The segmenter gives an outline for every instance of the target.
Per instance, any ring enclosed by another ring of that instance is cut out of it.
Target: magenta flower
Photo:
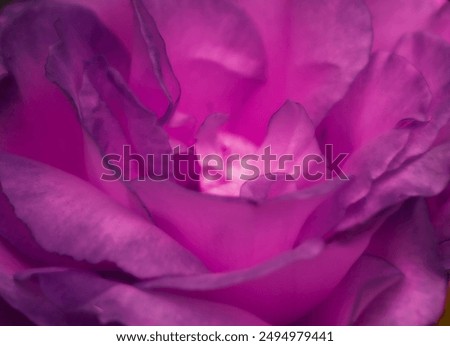
[[[270,324],[333,325],[435,325],[444,311],[450,263],[450,3],[443,0],[241,0],[94,0],[29,0],[6,6],[0,14],[0,323],[53,325],[84,324],[163,325],[247,325]],[[173,166],[166,168],[160,163],[177,148],[179,158],[194,150],[181,170],[187,180],[178,179]],[[199,155],[225,164],[221,177],[212,179],[210,161],[198,160]],[[259,161],[269,150],[277,158],[290,155],[286,163]],[[148,171],[158,165],[168,179],[155,179]],[[253,177],[244,180],[253,159]],[[150,165],[139,162],[150,155],[154,159]],[[297,166],[303,174],[293,178]]]

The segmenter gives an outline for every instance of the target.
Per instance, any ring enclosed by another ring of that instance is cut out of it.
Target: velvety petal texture
[[[25,285],[32,280],[37,280],[44,298],[59,309],[65,312],[65,318],[75,324],[91,319],[91,323],[133,325],[233,325],[237,323],[244,325],[265,325],[263,321],[242,310],[228,306],[162,292],[144,292],[129,285],[122,284],[104,279],[91,273],[57,269],[22,272],[16,275],[16,279],[20,284]],[[197,306],[193,310],[192,306]]]
[[[419,122],[427,120],[427,113],[431,100],[431,92],[426,81],[417,69],[404,58],[397,55],[385,53],[379,53],[372,56],[371,60],[364,70],[358,76],[343,99],[335,105],[320,126],[319,131],[319,137],[323,143],[333,143],[337,151],[352,153],[365,146],[398,125],[404,118]]]
[[[300,246],[258,266],[242,271],[197,276],[182,278],[154,280],[143,287],[163,287],[190,292],[197,297],[235,305],[261,316],[271,324],[282,325],[294,324],[302,316],[310,311],[331,292],[337,284],[344,276],[356,259],[362,254],[368,243],[373,230],[383,217],[379,217],[372,225],[364,225],[365,233],[352,238],[351,245],[344,239],[337,239],[322,245],[318,239],[305,242]],[[328,279],[323,281],[323,274]],[[323,268],[320,272],[315,268]]]
[[[313,325],[355,324],[360,325],[403,325],[434,324],[442,313],[444,300],[446,295],[447,277],[437,251],[437,235],[429,220],[424,200],[410,200],[398,211],[389,217],[375,234],[365,252],[332,294],[316,309],[304,321]]]
[[[157,224],[187,247],[191,249],[213,270],[220,271],[243,268],[253,265],[270,258],[292,248],[295,240],[307,216],[330,192],[325,189],[322,193],[313,194],[306,192],[299,192],[288,197],[265,201],[259,203],[249,200],[239,198],[212,196],[190,191],[170,182],[157,182],[149,180],[145,182],[134,181],[130,183],[130,187],[141,200]]]
[[[165,40],[169,58],[173,65],[175,74],[179,79],[183,91],[178,111],[188,114],[196,119],[198,126],[209,114],[217,112],[232,114],[236,114],[253,92],[266,78],[266,52],[261,38],[254,23],[244,11],[229,1],[225,0],[212,1],[206,0],[193,1],[189,0],[171,0],[162,2],[157,0],[145,0],[144,3],[153,17]]]
[[[0,9],[0,325],[436,325],[445,311],[450,269],[450,7],[448,1],[433,0],[23,0]],[[211,167],[223,174],[218,180],[211,176]]]
[[[235,119],[234,126],[235,130],[255,140],[260,140],[272,112],[279,108],[288,99],[302,103],[315,123],[319,122],[332,104],[342,97],[351,81],[367,62],[370,53],[372,37],[370,14],[363,1],[354,0],[346,1],[264,1],[263,5],[257,1],[235,1],[246,10],[256,24],[262,36],[268,59],[267,81],[263,87],[249,99],[244,108]]]
[[[391,50],[400,38],[405,34],[414,32],[420,30],[425,29],[431,17],[437,13],[446,2],[445,0],[429,0],[425,1],[417,0],[401,0],[397,1],[381,0],[366,0],[366,3],[370,10],[372,17],[372,21],[374,29],[374,41],[373,50]]]
[[[49,46],[58,40],[55,31],[50,24],[62,16],[66,18],[73,16],[78,17],[70,7],[57,9],[46,1],[44,3],[38,2],[29,2],[25,4],[18,4],[4,10],[2,16],[7,25],[2,26],[0,43],[2,60],[9,74],[10,82],[4,86],[7,91],[2,97],[4,103],[4,97],[15,97],[21,101],[9,106],[7,114],[1,119],[2,125],[2,149],[50,164],[80,176],[85,176],[83,156],[83,135],[70,104],[61,91],[45,78],[45,65]],[[12,94],[11,88],[18,88],[18,95]],[[51,100],[51,108],[48,103],[41,100]]]
[[[440,9],[429,21],[429,28],[435,33],[436,33],[442,37],[448,42],[450,42],[450,30],[448,26],[448,21],[450,18],[450,4],[446,2]]]
[[[202,271],[203,266],[185,250],[163,232],[148,221],[135,216],[109,200],[94,188],[74,177],[45,166],[24,159],[3,154],[0,159],[0,179],[3,191],[14,208],[15,215],[26,224],[39,245],[48,251],[70,256],[77,260],[98,263],[103,261],[112,262],[122,269],[138,277],[145,278],[162,275],[169,275]],[[180,260],[175,260],[175,255],[178,251]]]

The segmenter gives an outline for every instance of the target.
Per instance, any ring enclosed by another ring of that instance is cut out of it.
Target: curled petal
[[[390,264],[382,259],[373,256],[363,255],[355,263],[341,282],[325,300],[308,315],[297,322],[302,325],[351,325],[355,323],[359,315],[381,294],[403,279],[401,272]]]
[[[442,314],[447,290],[447,277],[437,252],[437,235],[430,222],[428,212],[422,199],[414,200],[405,203],[402,208],[387,221],[375,235],[370,244],[367,253],[384,259],[397,268],[402,274],[402,280],[379,296],[365,310],[359,317],[355,324],[376,325],[434,325]]]
[[[391,216],[375,235],[374,239],[365,254],[356,263],[352,269],[333,294],[309,315],[302,319],[297,323],[316,325],[354,324],[409,325],[435,324],[442,311],[443,301],[445,296],[446,278],[445,270],[450,268],[450,260],[448,222],[448,209],[445,205],[445,197],[449,194],[446,190],[437,195],[447,185],[450,176],[448,154],[448,147],[441,146],[424,155],[413,163],[376,180],[367,199],[349,208],[340,229],[348,231],[345,227],[355,223],[346,223],[357,215],[362,217],[356,221],[361,222],[387,206],[399,203],[410,196],[419,196],[438,195],[431,200],[430,209],[434,212],[433,219],[436,230],[431,226],[428,213],[422,201],[406,203],[405,207]],[[415,303],[419,300],[425,301],[426,310]],[[366,211],[361,211],[360,206],[367,202]],[[364,215],[369,209],[373,209],[369,215]],[[385,181],[390,181],[389,185],[382,185]],[[402,302],[397,305],[398,296]],[[370,271],[375,265],[378,269]]]
[[[363,256],[356,262],[343,280],[328,298],[308,316],[299,322],[314,325],[428,325],[435,324],[441,315],[446,293],[447,282],[446,275],[437,251],[437,240],[436,233],[430,223],[426,207],[422,200],[411,200],[389,218],[376,232]]]
[[[196,275],[183,278],[163,278],[141,283],[142,288],[165,288],[190,292],[194,296],[234,305],[254,313],[270,323],[284,325],[291,324],[307,314],[329,295],[366,248],[373,232],[382,223],[387,214],[375,219],[361,227],[353,236],[347,238],[335,239],[324,244],[316,239],[310,239],[294,249],[286,252],[265,262],[247,269],[231,272]]]
[[[103,279],[92,273],[55,268],[54,270],[37,270],[20,273],[16,275],[16,279],[25,284],[32,279],[37,279],[43,296],[62,311],[67,319],[74,323],[84,323],[88,320],[102,324],[142,325],[265,325],[265,322],[249,313],[234,307],[226,305],[159,291],[145,292],[131,286]]]
[[[16,216],[26,224],[38,244],[47,251],[70,256],[79,261],[86,261],[92,263],[111,262],[121,269],[137,277],[145,278],[163,275],[192,273],[204,270],[202,264],[186,250],[162,231],[146,220],[117,205],[93,187],[74,177],[46,166],[21,158],[1,153],[0,181],[4,193],[13,207]]]
[[[264,48],[258,32],[250,18],[237,6],[226,0],[170,0],[162,2],[157,0],[146,0],[141,2],[146,5],[149,13],[154,19],[166,43],[168,55],[183,91],[180,100],[178,111],[194,117],[197,121],[197,128],[207,116],[217,112],[235,115],[245,101],[262,82],[265,78],[266,61]]]
[[[6,309],[14,309],[21,312],[31,321],[40,325],[63,325],[65,322],[60,311],[52,304],[36,292],[30,292],[25,288],[18,285],[13,276],[18,272],[30,269],[30,265],[17,256],[12,249],[5,244],[0,237],[0,297],[8,304]],[[6,320],[11,321],[11,316],[8,316]],[[9,311],[1,309],[2,312]]]
[[[141,0],[132,0],[133,6],[136,31],[134,35],[134,40],[132,57],[131,72],[129,79],[131,87],[146,107],[156,113],[163,123],[173,115],[180,96],[180,87],[178,82],[174,75],[166,53],[165,43],[159,32],[153,19],[143,4]]]
[[[90,16],[86,13],[77,11],[76,7],[69,6],[63,7],[45,1],[32,3],[12,5],[4,10],[1,15],[4,25],[1,31],[0,51],[4,65],[9,74],[10,87],[17,88],[12,103],[15,107],[8,108],[8,116],[2,118],[2,149],[50,164],[84,178],[85,174],[83,151],[83,134],[77,123],[74,111],[71,105],[60,90],[46,79],[44,67],[49,47],[58,40],[53,25],[58,19],[71,22]]]
[[[335,146],[335,150],[341,153],[352,153],[365,146],[396,127],[402,119],[410,119],[418,122],[427,120],[427,113],[431,100],[431,95],[428,85],[421,75],[408,61],[398,56],[386,53],[379,53],[372,56],[371,61],[355,80],[344,98],[336,104],[320,125],[318,131],[318,138],[322,145],[331,143]]]
[[[222,130],[228,118],[220,114],[214,114],[206,119],[197,135],[196,152],[204,157],[210,154],[214,154],[223,159],[232,174],[231,179],[223,179],[216,181],[209,179],[203,179],[202,184],[203,190],[216,194],[224,194],[230,196],[239,196],[242,187],[245,182],[247,192],[254,190],[259,186],[265,189],[263,185],[269,188],[271,184],[270,180],[266,179],[269,175],[278,177],[279,185],[290,186],[295,190],[296,184],[304,186],[308,185],[307,179],[303,179],[299,167],[303,171],[302,160],[310,154],[320,158],[322,154],[315,139],[314,127],[304,108],[300,105],[291,101],[286,101],[284,105],[273,115],[270,121],[265,139],[259,147],[239,136]],[[236,154],[240,155],[241,161],[229,163],[228,158]],[[276,159],[272,162],[264,162],[264,157],[269,154]],[[287,184],[280,183],[283,178]],[[253,178],[250,171],[256,176]]]
[[[450,178],[450,160],[448,154],[450,147],[450,143],[438,146],[405,164],[400,168],[384,175],[372,183],[370,190],[366,197],[355,203],[347,213],[345,218],[338,227],[340,230],[345,229],[365,220],[379,211],[386,207],[400,203],[410,197],[421,196],[427,197],[437,195],[446,188]]]
[[[315,124],[319,122],[331,106],[342,97],[353,79],[367,62],[370,53],[372,37],[370,15],[363,1],[356,0],[336,1],[310,1],[306,0],[294,1],[251,1],[235,1],[238,5],[243,7],[254,21],[262,35],[264,45],[268,55],[268,65],[267,82],[251,98],[236,118],[232,118],[234,130],[256,141],[261,141],[271,114],[283,104],[287,98],[303,105]]]
[[[144,108],[129,90],[120,73],[107,62],[104,58],[99,56],[95,49],[87,44],[78,31],[59,22],[58,29],[61,40],[59,44],[54,46],[49,57],[46,69],[49,77],[68,94],[77,108],[79,117],[82,125],[98,145],[102,155],[112,152],[121,153],[123,144],[132,143],[142,154],[153,153],[169,150],[167,137],[156,124],[155,114]]]

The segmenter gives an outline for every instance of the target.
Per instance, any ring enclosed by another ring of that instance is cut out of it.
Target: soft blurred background
[[[439,325],[446,326],[450,326],[450,288],[449,290],[447,300],[446,312],[445,313],[439,322]],[[12,2],[15,0],[0,0],[0,10],[1,12],[1,8],[7,4]],[[0,94],[1,96],[1,92],[0,90]],[[91,0],[94,1],[96,0]],[[160,0],[163,1],[165,0]],[[309,0],[312,1],[314,0]],[[123,0],[125,1],[127,0]],[[213,1],[215,0],[211,0]]]

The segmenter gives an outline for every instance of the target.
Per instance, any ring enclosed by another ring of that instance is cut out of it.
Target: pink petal
[[[424,154],[411,160],[403,165],[400,169],[389,172],[373,182],[367,196],[353,205],[351,209],[347,214],[345,220],[339,225],[339,229],[343,230],[361,222],[372,216],[378,211],[392,205],[400,203],[410,197],[421,196],[433,196],[438,194],[445,189],[450,179],[450,158],[447,151],[450,149],[450,144],[448,143],[436,147]]]
[[[103,171],[99,164],[103,160],[101,156],[112,153],[121,154],[125,144],[133,144],[133,152],[148,154],[157,154],[170,151],[167,135],[163,131],[157,124],[155,114],[144,108],[129,89],[118,72],[102,58],[96,58],[95,51],[79,38],[77,32],[60,25],[59,30],[62,40],[58,45],[54,46],[49,57],[47,67],[47,74],[72,100],[76,107],[81,124],[91,138],[86,139],[88,171],[91,182],[105,191],[123,205],[139,212],[139,206],[134,203],[128,191],[117,183],[111,183],[106,184],[99,179]],[[91,62],[83,64],[84,59]]]
[[[101,25],[92,13],[76,6],[54,4],[43,1],[38,4],[25,4],[8,7],[8,17],[16,18],[3,30],[4,44],[4,53],[9,56],[7,60],[13,69],[6,81],[10,81],[14,77],[18,82],[20,95],[29,94],[29,99],[24,99],[14,108],[8,103],[5,110],[10,116],[4,117],[8,122],[4,127],[6,132],[5,139],[7,150],[45,162],[66,170],[92,182],[107,192],[123,205],[136,210],[139,209],[122,186],[112,183],[106,186],[100,182],[98,172],[95,167],[101,159],[80,126],[73,109],[73,105],[57,87],[47,81],[45,73],[65,87],[64,92],[69,94],[68,89],[79,87],[82,82],[84,68],[83,58],[89,60],[98,55],[104,57],[118,72],[121,76],[127,76],[129,72],[129,56],[116,38]],[[18,42],[22,42],[17,35],[35,36],[40,33],[34,41],[38,41],[39,52],[31,51],[32,43],[23,48]],[[141,122],[152,121],[153,116],[149,116],[136,125],[139,120],[134,122],[134,129],[145,130]],[[109,140],[114,141],[119,130],[108,132]],[[12,100],[14,96],[14,84],[8,89]],[[22,73],[32,67],[34,72]],[[53,66],[60,62],[59,71]],[[46,65],[50,49],[50,56]],[[94,160],[90,159],[97,154]],[[53,46],[60,41],[59,45]]]
[[[374,31],[374,42],[373,47],[374,51],[379,50],[392,50],[397,41],[406,33],[411,33],[425,28],[431,17],[447,2],[444,0],[429,0],[425,1],[419,0],[399,0],[395,1],[385,0],[365,0],[371,12]]]
[[[242,165],[242,161],[234,162],[231,179],[223,179],[216,181],[203,177],[202,184],[202,190],[212,193],[238,197],[245,182],[246,189],[254,190],[250,185],[264,183],[265,176],[271,174],[286,174],[295,175],[294,165],[301,167],[302,161],[306,155],[322,155],[315,139],[315,129],[310,119],[302,106],[291,101],[286,101],[284,105],[273,115],[268,126],[266,137],[259,147],[239,136],[222,129],[229,118],[220,114],[215,114],[207,118],[197,134],[196,152],[203,157],[210,154],[215,154],[222,158],[224,163],[231,154],[238,154],[242,158],[246,155],[256,155],[257,159],[251,163],[258,168],[261,177],[258,181],[246,180],[242,178],[242,174],[249,174]],[[275,160],[268,169],[261,158],[268,149],[271,155],[275,155]],[[304,186],[309,185],[307,181],[298,176],[296,183]],[[291,180],[283,184],[280,179],[280,185],[291,186],[295,189],[296,184]],[[289,160],[281,162],[283,154],[286,158],[289,154]],[[271,185],[268,180],[267,188]]]
[[[270,116],[288,99],[302,104],[315,123],[319,121],[332,104],[342,97],[352,80],[367,62],[371,47],[371,29],[369,13],[363,1],[354,0],[338,1],[266,1],[262,4],[255,0],[235,2],[245,9],[255,22],[262,37],[268,56],[268,77],[265,86],[254,94],[245,107],[234,120],[234,129],[254,140],[260,141]]]
[[[166,55],[165,45],[153,21],[140,0],[130,2],[114,1],[112,6],[111,1],[67,0],[62,1],[58,2],[69,2],[84,6],[95,12],[105,26],[117,37],[126,48],[127,54],[130,54],[131,70],[123,76],[143,104],[165,121],[171,116],[178,101],[179,95],[179,86]]]
[[[0,179],[4,192],[13,206],[16,216],[26,224],[39,245],[48,251],[70,256],[79,261],[86,261],[91,263],[112,262],[125,271],[137,277],[150,277],[162,275],[195,273],[204,270],[202,264],[185,249],[148,221],[131,213],[113,202],[93,187],[74,177],[46,166],[18,157],[1,154]]]
[[[354,265],[343,280],[328,298],[308,316],[301,320],[300,324],[323,325],[424,325],[435,324],[442,313],[446,294],[447,278],[437,251],[437,237],[431,225],[423,200],[409,201],[385,222],[375,234],[366,252]]]
[[[66,256],[62,256],[58,254],[49,252],[40,247],[33,236],[28,227],[22,220],[18,219],[15,213],[14,207],[10,202],[2,190],[0,194],[0,237],[4,240],[14,249],[15,253],[20,255],[38,265],[50,265],[53,263],[58,263],[61,265],[73,267],[84,267],[86,264],[77,262],[71,258]]]
[[[66,270],[31,271],[22,273],[17,277],[25,283],[30,279],[38,279],[41,290],[48,300],[57,306],[63,311],[69,320],[81,322],[89,321],[88,316],[92,320],[96,320],[103,324],[119,323],[125,325],[248,325],[265,325],[263,321],[247,312],[231,306],[159,291],[144,292],[132,286],[103,279],[91,273]]]
[[[45,78],[45,72],[44,67],[49,47],[57,40],[53,25],[57,18],[63,18],[67,21],[74,20],[73,14],[46,2],[21,4],[6,8],[2,13],[2,19],[4,23],[1,33],[2,40],[1,47],[1,54],[6,68],[16,84],[20,98],[14,100],[15,108],[9,108],[7,117],[2,119],[2,136],[3,140],[2,149],[42,161],[85,178],[83,151],[83,141],[82,132],[78,125],[72,106],[61,92]],[[86,13],[78,13],[74,16],[82,15]]]
[[[62,89],[76,107],[81,125],[90,137],[85,139],[85,155],[89,180],[117,200],[121,204],[139,212],[139,206],[134,203],[128,191],[117,183],[104,184],[99,178],[103,172],[99,165],[103,155],[112,153],[122,154],[124,144],[133,144],[133,150],[145,154],[165,152],[170,150],[167,137],[156,123],[157,119],[154,113],[150,112],[139,102],[123,80],[123,76],[127,74],[120,62],[116,62],[116,56],[101,51],[102,46],[108,47],[107,39],[98,41],[98,45],[90,45],[90,35],[96,35],[98,29],[91,23],[86,24],[83,32],[65,23],[58,22],[57,26],[60,42],[51,48],[46,68],[47,76]],[[120,46],[112,46],[116,55],[126,62],[127,54]],[[90,32],[88,24],[94,27]],[[110,66],[109,61],[115,64]]]
[[[357,152],[346,164],[344,171],[350,174],[350,182],[344,185],[318,207],[307,219],[299,236],[298,242],[308,238],[312,234],[317,234],[317,230],[321,230],[322,234],[331,233],[338,231],[347,231],[349,227],[364,223],[385,208],[395,205],[412,196],[434,196],[444,189],[449,178],[448,173],[449,158],[446,152],[448,145],[448,138],[440,144],[434,144],[435,139],[450,113],[448,112],[450,104],[440,101],[431,106],[429,113],[432,119],[428,122],[392,130]]]
[[[196,297],[200,297],[237,306],[253,313],[272,324],[288,325],[293,323],[313,309],[330,294],[364,250],[368,243],[373,232],[386,217],[380,218],[359,228],[356,235],[331,240],[323,246],[321,242],[314,239],[309,241],[266,262],[247,269],[233,272],[209,274],[180,278],[163,278],[143,283],[142,287],[153,288],[166,288],[190,292]]]
[[[194,117],[198,120],[197,127],[209,115],[217,112],[236,115],[242,104],[265,79],[266,60],[265,53],[259,34],[250,18],[237,6],[226,0],[211,1],[207,0],[173,0],[163,1],[146,0],[142,2],[147,6],[150,15],[154,18],[167,46],[168,55],[181,86],[182,92],[178,110]]]
[[[29,269],[29,265],[11,251],[11,248],[6,245],[0,237],[0,296],[4,301],[8,303],[8,306],[20,311],[29,319],[36,324],[45,325],[54,325],[63,324],[61,314],[56,307],[47,301],[37,292],[29,291],[25,288],[18,285],[13,276],[18,272]],[[11,322],[11,316],[7,316],[7,320]],[[2,312],[7,312],[6,311],[2,309]]]
[[[52,49],[47,66],[47,72],[50,78],[62,88],[70,97],[76,106],[81,123],[97,144],[102,154],[112,153],[122,153],[122,146],[128,143],[133,144],[140,153],[147,154],[170,150],[166,136],[156,123],[155,113],[150,112],[141,105],[128,88],[121,75],[105,59],[97,57],[97,53],[93,47],[87,45],[79,33],[61,24],[58,29],[62,41]]]
[[[84,7],[96,14],[96,15],[106,28],[117,37],[128,52],[132,52],[134,31],[133,22],[134,24],[133,9],[129,1],[111,0],[99,0],[95,1],[87,0],[52,0],[54,1],[65,4],[69,3]]]
[[[291,154],[294,158],[294,162],[298,164],[305,154],[321,154],[321,153],[315,138],[315,129],[311,120],[302,105],[287,100],[283,105],[272,117],[269,123],[266,136],[260,147],[260,151],[269,146],[273,154],[280,156],[284,154]]]
[[[363,147],[353,154],[345,164],[344,171],[350,175],[350,182],[346,184],[312,213],[306,222],[299,238],[299,242],[310,234],[315,234],[317,229],[321,229],[325,233],[338,229],[345,230],[349,227],[364,222],[375,215],[383,209],[401,202],[411,196],[431,196],[440,192],[446,184],[448,159],[445,153],[445,146],[427,153],[433,146],[446,145],[449,137],[443,138],[440,144],[436,142],[439,132],[448,121],[450,104],[443,92],[442,97],[436,97],[428,110],[427,115],[430,120],[426,122],[417,122],[412,120],[397,128],[388,131]],[[413,178],[420,174],[420,179]]]
[[[156,223],[202,259],[211,270],[220,271],[244,268],[254,265],[277,255],[291,248],[305,220],[314,208],[331,192],[327,188],[317,194],[297,193],[285,199],[281,198],[255,203],[251,201],[237,198],[206,195],[184,189],[170,182],[159,182],[148,180],[144,182],[134,181],[129,184],[131,188],[142,201]]]
[[[203,173],[200,176],[200,185],[203,192],[209,193],[217,195],[232,196],[236,197],[239,196],[241,186],[245,179],[241,179],[241,175],[246,173],[242,167],[240,160],[230,163],[226,160],[233,155],[237,155],[241,158],[249,154],[256,155],[258,149],[254,144],[243,137],[231,133],[226,130],[226,126],[229,118],[222,114],[214,114],[207,117],[197,132],[196,136],[195,151],[200,157],[199,161]],[[207,172],[208,167],[202,164],[205,162],[202,160],[209,155],[214,155],[222,160],[223,172],[222,176],[216,180],[209,178]]]
[[[239,196],[243,198],[254,200],[256,201],[273,198],[285,195],[297,191],[297,182],[288,180],[291,178],[286,174],[279,173],[277,174],[271,174],[271,180],[269,180],[267,176],[263,175],[254,180],[250,180],[245,182],[241,185],[240,192]]]
[[[299,104],[287,100],[284,105],[273,115],[269,123],[266,136],[264,140],[256,152],[261,158],[266,149],[270,147],[270,152],[276,156],[277,161],[272,164],[270,172],[266,172],[264,165],[260,165],[260,169],[262,173],[260,179],[247,181],[243,184],[240,192],[242,196],[259,199],[279,196],[318,183],[318,181],[310,181],[304,175],[304,171],[303,161],[306,156],[312,155],[322,158],[322,153],[319,148],[315,135],[315,128],[311,120],[303,107]],[[326,172],[322,164],[316,164],[315,172]],[[289,161],[283,162],[284,168],[280,167],[283,155],[290,155]],[[264,174],[275,174],[276,181],[269,181]],[[294,167],[301,167],[302,171],[301,176],[297,177]],[[296,178],[296,180],[288,179],[288,175]],[[323,183],[323,178],[319,181]]]
[[[450,42],[450,24],[449,26],[450,18],[450,5],[447,1],[441,8],[429,21],[429,27],[434,33],[438,34],[448,42]]]
[[[400,40],[396,48],[395,52],[400,55],[408,59],[424,76],[433,94],[436,94],[450,82],[450,59],[448,58],[450,54],[450,42],[446,42],[434,36],[423,33],[416,33],[407,35]]]
[[[426,82],[419,72],[402,57],[385,53],[379,53],[372,56],[371,61],[355,80],[344,98],[336,104],[321,124],[318,130],[318,137],[322,145],[333,143],[335,152],[344,153],[352,153],[374,141],[379,137],[394,129],[402,119],[411,119],[418,122],[427,120],[427,113],[431,100],[431,94]]]
[[[297,322],[301,325],[350,325],[354,324],[361,313],[381,294],[399,282],[402,278],[401,272],[389,263],[383,259],[372,256],[363,255],[355,263],[345,277],[326,299],[308,315]]]
[[[438,255],[436,234],[430,222],[426,207],[422,200],[408,202],[398,213],[393,215],[374,236],[368,249],[367,253],[384,259],[397,268],[402,274],[402,280],[396,285],[379,296],[359,317],[355,324],[384,325],[428,325],[435,324],[442,314],[447,290],[447,277]]]
[[[180,96],[180,87],[177,80],[174,75],[166,54],[166,50],[164,41],[159,32],[153,19],[147,11],[141,0],[132,1],[134,10],[136,31],[134,35],[134,41],[132,55],[131,73],[129,79],[131,87],[146,107],[154,112],[160,117],[162,121],[166,121],[174,112]]]

